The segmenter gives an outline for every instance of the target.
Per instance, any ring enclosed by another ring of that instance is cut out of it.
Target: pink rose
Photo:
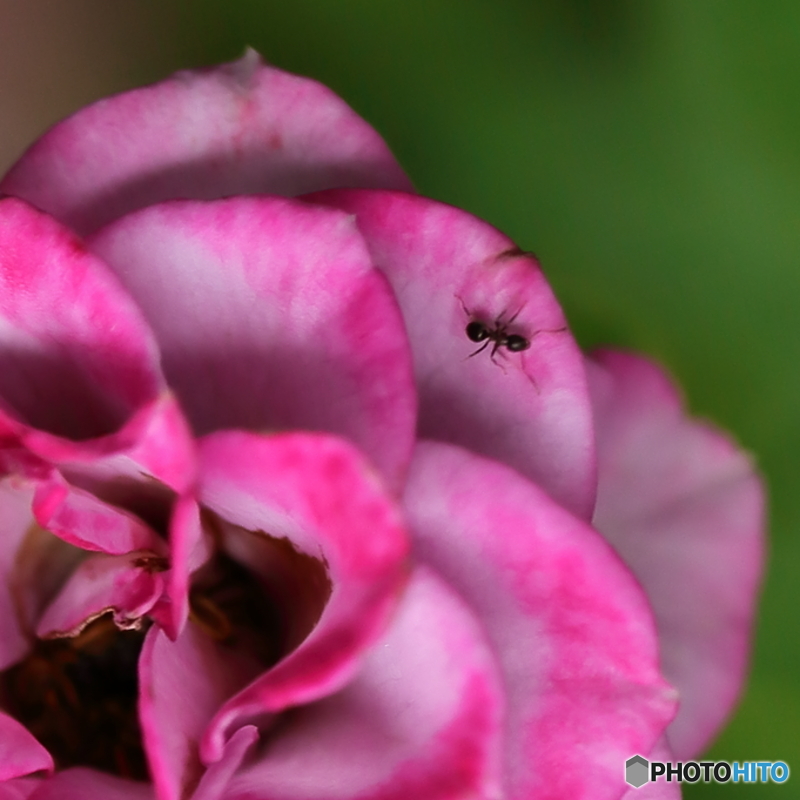
[[[0,543],[0,799],[315,800],[618,798],[625,794],[624,761],[635,754],[685,758],[699,753],[730,712],[744,675],[761,559],[762,493],[749,459],[712,427],[687,419],[672,383],[652,364],[626,353],[582,357],[536,261],[494,228],[465,212],[416,195],[379,136],[326,88],[262,65],[250,52],[235,65],[189,74],[97,103],[55,127],[30,148],[0,184],[0,441],[2,528]],[[643,788],[636,797],[677,796],[673,783]]]

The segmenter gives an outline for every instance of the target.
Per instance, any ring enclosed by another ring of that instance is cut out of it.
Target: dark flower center
[[[202,632],[224,645],[252,657],[265,668],[274,665],[281,655],[283,637],[281,614],[275,603],[270,601],[257,577],[236,561],[223,553],[218,553],[194,576],[190,596],[190,622],[195,624]]]
[[[139,630],[119,630],[110,611],[90,622],[74,637],[36,639],[26,657],[0,673],[0,708],[21,723],[52,754],[57,771],[80,765],[133,780],[147,781],[150,777],[138,717],[138,660],[150,622],[144,619]],[[288,541],[225,524],[207,514],[203,515],[219,545],[213,557],[192,576],[189,622],[208,636],[245,659],[256,673],[268,668],[294,649],[313,629],[332,591],[324,562],[296,550]],[[140,558],[134,565],[160,571],[168,566],[164,559],[155,556]],[[232,547],[235,555],[229,555],[223,544]]]
[[[287,539],[278,539],[261,531],[251,531],[223,521],[207,510],[202,516],[217,545],[213,558],[192,576],[192,587],[189,594],[190,620],[208,636],[250,657],[264,669],[272,666],[299,645],[316,625],[331,595],[331,584],[325,564],[318,559],[300,552]]]
[[[136,780],[147,780],[149,776],[137,714],[138,679],[137,664],[146,629],[122,631],[116,627],[109,612],[93,621],[73,638],[37,640],[26,658],[0,673],[0,701],[4,710],[24,725],[53,756],[57,769],[85,766]]]
[[[190,619],[212,638],[251,657],[264,668],[270,667],[297,647],[315,627],[331,595],[332,587],[325,561],[299,551],[287,538],[278,538],[260,530],[250,530],[227,522],[205,509],[202,516],[205,529],[216,543],[215,554],[206,565],[193,574],[190,595]]]

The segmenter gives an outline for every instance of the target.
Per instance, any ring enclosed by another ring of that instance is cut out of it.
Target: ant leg
[[[490,358],[493,363],[498,366],[503,370],[504,374],[508,374],[504,365],[494,357],[504,343],[502,340],[495,340],[493,346],[492,350],[490,354]],[[499,356],[503,357],[506,355],[501,351]]]
[[[518,317],[524,308],[524,305],[518,309],[507,321],[503,322],[503,318],[507,310],[503,310],[496,318],[494,322],[495,328],[501,331],[505,331]]]
[[[531,342],[538,334],[543,333],[559,333],[564,332],[568,330],[568,326],[564,326],[557,329],[540,329],[535,331],[528,337]]]
[[[481,346],[468,356],[467,358],[471,358],[477,355],[483,351],[492,341],[491,339],[487,339]]]
[[[560,333],[568,330],[567,325],[557,329],[540,329],[532,333],[529,338],[530,342],[540,333]],[[541,394],[541,391],[536,380],[533,376],[523,369],[524,373],[536,390],[537,394]]]
[[[523,370],[523,372],[532,384],[539,395],[541,394],[541,392],[537,382],[536,382],[535,378]]]
[[[539,333],[560,333],[568,330],[568,326],[564,326],[557,329],[541,329],[534,332],[529,338],[529,340],[533,340]],[[539,387],[534,377],[527,372],[523,370],[524,373],[536,390],[537,394],[542,394]]]
[[[457,294],[453,295],[457,298],[464,312],[469,318],[473,318],[473,314],[467,307],[460,295]]]

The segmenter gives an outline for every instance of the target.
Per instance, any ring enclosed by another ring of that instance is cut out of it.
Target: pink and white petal
[[[79,440],[110,433],[118,428],[131,413],[157,396],[163,387],[156,342],[140,311],[99,259],[88,252],[74,234],[47,215],[14,198],[0,198],[0,394],[7,405],[3,429],[15,427],[7,415],[10,407],[19,417],[19,421],[57,435]]]
[[[162,555],[167,551],[164,541],[146,524],[137,516],[122,509],[108,504],[88,492],[71,486],[58,475],[49,480],[38,482],[33,499],[32,508],[37,524],[71,544],[86,550],[116,555],[145,550]]]
[[[242,768],[232,781],[225,796],[229,800],[401,800],[418,797],[433,800],[497,799],[503,797],[500,760],[503,700],[497,668],[482,629],[463,601],[433,572],[423,567],[415,571],[391,626],[369,654],[357,675],[342,691],[315,704],[293,710],[266,741],[263,757]]]
[[[198,435],[224,428],[326,430],[349,438],[367,453],[395,486],[400,487],[413,442],[416,406],[410,354],[401,316],[385,279],[376,270],[350,214],[286,199],[261,197],[202,202],[176,202],[150,208],[127,217],[98,233],[90,245],[112,266],[144,312],[158,337],[165,372]]]
[[[624,792],[623,764],[633,753],[649,751],[675,713],[675,692],[660,678],[654,624],[645,598],[631,575],[602,538],[586,524],[552,501],[544,492],[507,467],[451,446],[431,442],[419,444],[410,472],[405,504],[416,553],[423,563],[429,563],[474,609],[499,659],[508,705],[505,732],[505,787],[509,800],[531,798],[617,798]]]
[[[199,758],[198,743],[213,714],[225,700],[254,677],[259,667],[204,635],[196,626],[188,625],[174,643],[155,626],[148,633],[139,659],[139,713],[144,745],[158,800],[179,800],[189,796],[202,778],[204,767]]]
[[[316,700],[340,688],[357,668],[366,650],[384,630],[405,581],[408,540],[398,511],[359,452],[345,441],[319,434],[288,434],[265,437],[247,433],[213,433],[201,443],[200,503],[228,524],[255,539],[282,542],[297,553],[309,556],[324,565],[329,585],[322,588],[330,595],[314,628],[298,646],[255,682],[225,703],[206,732],[200,747],[205,764],[220,759],[226,735],[244,720]],[[268,551],[252,546],[240,553],[231,550],[231,557],[246,554],[253,560],[244,566],[267,582],[274,565],[264,558]],[[245,536],[230,537],[232,549],[246,544]]]
[[[42,782],[35,792],[30,796],[29,800],[156,800],[153,788],[150,784],[132,781],[87,768],[75,768],[59,772],[47,781]]]
[[[20,777],[41,771],[52,772],[55,767],[52,758],[48,752],[25,727],[7,714],[0,712],[0,782]]]
[[[31,510],[36,483],[17,476],[0,480],[0,669],[5,669],[23,658],[29,651],[32,633],[39,615],[67,579],[70,573],[85,555],[81,551],[54,536],[37,525]]]
[[[113,611],[115,624],[122,629],[136,628],[143,616],[149,612],[160,598],[164,589],[164,576],[148,567],[152,554],[140,553],[123,556],[92,555],[79,564],[59,593],[44,612],[37,625],[36,635],[41,638],[47,638],[76,635],[90,622],[108,611]]]
[[[95,492],[110,482],[148,484],[154,478],[179,492],[193,480],[194,458],[189,429],[174,398],[164,390],[157,347],[152,332],[136,306],[104,264],[56,221],[15,199],[0,199],[0,393],[4,398],[0,424],[6,445],[17,445],[46,464],[56,465]],[[17,465],[27,475],[33,467]]]
[[[191,795],[191,800],[225,800],[230,796],[227,790],[231,779],[253,747],[259,737],[258,729],[252,725],[247,725],[237,730],[226,743],[222,759],[212,764],[208,767],[200,780],[197,790]]]
[[[621,800],[678,800],[682,797],[681,784],[676,781],[667,782],[663,775],[654,782],[649,782],[638,788],[629,788]],[[649,762],[658,761],[665,763],[674,761],[674,757],[666,741],[666,737],[662,737],[647,757]]]
[[[749,456],[711,425],[688,418],[675,386],[658,367],[639,357],[617,352],[600,352],[588,365],[598,435],[599,489],[595,523],[636,574],[653,606],[660,638],[662,671],[681,693],[680,712],[666,734],[678,760],[698,754],[720,728],[738,697],[745,676],[764,555],[764,491]]]
[[[401,306],[412,348],[419,399],[419,435],[457,444],[508,464],[532,479],[573,512],[589,519],[594,505],[595,469],[591,411],[581,353],[566,326],[565,318],[535,258],[521,250],[501,232],[469,213],[428,199],[399,192],[344,190],[310,195],[307,201],[335,206],[356,215],[356,223],[367,241],[375,265],[387,275]],[[491,345],[479,353],[464,329],[476,319],[491,327],[507,325],[509,333],[521,335],[531,343],[528,350],[513,352]]]
[[[160,83],[97,102],[59,124],[37,141],[0,183],[0,191],[27,199],[84,234],[134,210],[173,198],[210,199],[244,194],[267,193],[291,196],[328,187],[355,186],[410,189],[410,184],[379,135],[337,96],[321,84],[266,66],[252,49],[240,60],[216,69],[181,72]]]

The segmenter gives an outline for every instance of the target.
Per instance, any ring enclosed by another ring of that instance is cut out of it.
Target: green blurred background
[[[236,58],[249,43],[277,66],[315,77],[331,86],[382,132],[421,192],[466,208],[497,225],[539,256],[583,345],[610,344],[639,348],[664,363],[684,386],[692,410],[732,431],[756,457],[770,487],[771,550],[749,688],[734,719],[711,749],[709,758],[732,760],[785,760],[798,771],[785,785],[685,786],[687,798],[732,796],[800,798],[800,643],[795,622],[798,603],[800,492],[794,491],[800,472],[800,336],[797,332],[800,282],[800,5],[794,0],[293,0],[141,0],[130,4],[96,0],[0,0],[0,169],[49,123],[98,96],[159,78],[174,69]]]

